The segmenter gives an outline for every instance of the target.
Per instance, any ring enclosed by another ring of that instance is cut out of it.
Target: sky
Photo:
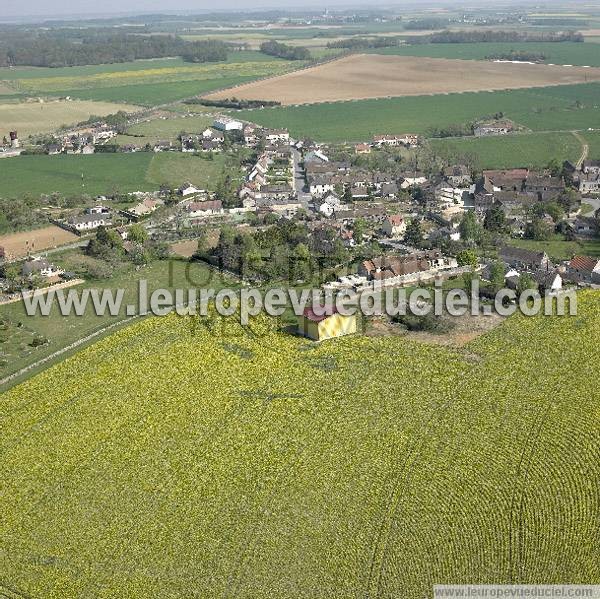
[[[381,0],[222,0],[218,2],[212,0],[0,0],[0,19],[29,18],[34,17],[57,18],[87,16],[117,16],[125,14],[163,13],[183,11],[193,12],[227,10],[236,10],[251,11],[264,8],[298,8],[311,6],[321,8],[347,6],[382,7]],[[420,0],[388,0],[383,3],[389,6],[407,4],[421,4]],[[460,0],[432,0],[423,4],[437,5],[460,4]],[[476,0],[475,4],[494,4],[493,0]]]

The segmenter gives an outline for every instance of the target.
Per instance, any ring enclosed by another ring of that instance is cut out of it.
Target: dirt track
[[[332,62],[269,79],[206,95],[211,99],[221,99],[230,97],[278,101],[285,105],[395,96],[408,96],[491,90],[514,89],[578,83],[600,80],[600,68],[571,67],[530,64],[498,63],[483,61],[473,61],[377,55],[352,55]]]

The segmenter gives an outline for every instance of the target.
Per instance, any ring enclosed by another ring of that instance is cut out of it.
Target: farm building
[[[241,122],[225,117],[220,117],[215,119],[213,123],[213,128],[223,132],[237,130],[242,131],[244,126]]]
[[[357,318],[355,314],[350,316],[341,314],[334,308],[327,310],[325,314],[320,315],[315,313],[312,308],[306,308],[303,313],[299,318],[298,325],[298,334],[316,341],[321,341],[342,336],[356,333],[358,329],[357,324]]]

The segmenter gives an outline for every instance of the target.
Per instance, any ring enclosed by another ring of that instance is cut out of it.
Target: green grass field
[[[600,160],[600,131],[595,131],[591,132],[587,131],[582,133],[583,137],[585,138],[589,145],[589,158],[594,159]]]
[[[0,363],[7,362],[0,367],[0,379],[1,379],[35,363],[85,337],[126,318],[126,307],[128,303],[137,304],[139,300],[139,280],[147,280],[148,290],[186,288],[196,285],[209,285],[217,289],[227,286],[232,287],[235,283],[201,263],[188,263],[178,260],[154,262],[138,270],[131,264],[122,266],[106,281],[89,281],[74,288],[79,291],[86,289],[124,289],[124,299],[122,308],[118,316],[103,315],[99,316],[90,311],[81,317],[74,315],[63,317],[54,306],[50,316],[46,317],[40,315],[29,317],[22,302],[0,306],[0,320],[4,319],[11,324],[7,340],[1,343],[2,333],[0,329]],[[67,268],[71,267],[79,252],[70,250],[52,255],[52,260],[57,264]],[[32,338],[40,336],[49,340],[48,344],[35,348],[28,346]],[[22,327],[16,327],[17,323],[22,323]]]
[[[489,168],[507,168],[521,166],[536,168],[545,167],[553,158],[559,161],[570,160],[575,164],[583,152],[580,142],[569,132],[564,133],[548,133],[516,134],[507,136],[472,139],[442,139],[430,140],[431,147],[436,153],[449,159],[460,162],[462,157],[469,157],[469,163],[474,165],[476,169]]]
[[[569,260],[576,255],[586,255],[600,258],[600,240],[593,239],[580,241],[566,241],[557,235],[556,238],[548,241],[539,241],[524,239],[510,239],[508,243],[513,246],[536,251],[544,251],[556,262]]]
[[[212,124],[214,120],[214,116],[210,115],[205,116],[200,115],[192,117],[161,119],[156,119],[134,125],[128,129],[126,133],[117,137],[117,143],[121,145],[132,143],[138,145],[152,144],[160,140],[176,140],[181,132],[200,133]]]
[[[546,57],[545,63],[596,66],[600,66],[600,45],[571,42],[559,43],[461,43],[413,45],[367,50],[370,53],[405,56],[458,59],[482,60],[491,55],[510,53],[512,51],[534,52],[543,53]]]
[[[227,156],[217,154],[212,161],[202,157],[178,153],[165,153],[139,152],[132,154],[97,154],[89,156],[28,156],[3,160],[0,171],[0,193],[10,197],[29,195],[36,196],[57,192],[67,196],[81,194],[95,195],[117,192],[149,191],[158,189],[161,184],[177,187],[187,180],[209,190],[227,163]]]
[[[239,117],[264,125],[275,127],[288,127],[294,136],[312,138],[319,141],[343,142],[370,139],[374,134],[411,132],[425,135],[431,127],[465,123],[491,115],[501,111],[519,124],[537,131],[546,131],[600,128],[600,83],[567,86],[560,86],[535,89],[425,96],[327,103],[294,107],[279,107],[262,110],[240,111]]]
[[[101,87],[89,89],[75,89],[52,92],[60,96],[69,96],[79,99],[114,102],[126,102],[144,106],[156,106],[174,102],[220,89],[229,87],[252,81],[255,77],[247,76],[236,76],[212,79],[170,82],[149,84],[121,85],[112,87]]]
[[[192,327],[188,318],[149,319],[122,330],[4,394],[0,407],[0,474],[3,484],[0,502],[1,584],[8,595],[59,599],[67,597],[230,597],[254,599],[281,597],[396,597],[418,599],[431,596],[433,584],[596,583],[600,576],[597,527],[598,431],[600,423],[595,396],[600,367],[595,357],[600,330],[599,294],[581,294],[576,318],[514,318],[462,350],[420,344],[402,337],[366,338],[358,336],[316,344],[254,324],[252,336],[233,324]]]

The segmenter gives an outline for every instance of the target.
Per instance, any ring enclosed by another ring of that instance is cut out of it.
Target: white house
[[[243,124],[239,121],[235,120],[225,117],[220,117],[215,119],[213,123],[213,127],[218,130],[226,132],[227,131],[239,130],[239,131],[243,130]]]
[[[405,178],[401,184],[401,188],[405,190],[411,187],[421,185],[427,182],[427,178],[422,176],[422,177]]]
[[[178,189],[178,193],[184,198],[195,194],[204,193],[204,191],[197,188],[190,183],[186,182]]]
[[[406,232],[407,225],[405,220],[402,215],[391,215],[387,217],[382,226],[382,230],[388,237],[397,238],[402,238]]]
[[[50,278],[64,273],[64,270],[57,267],[49,262],[47,259],[39,257],[32,257],[25,261],[22,267],[22,272],[23,276],[32,277],[30,276],[38,275]]]
[[[112,224],[112,219],[107,213],[94,213],[90,214],[87,214],[70,217],[66,223],[78,231],[86,231],[95,229],[101,226],[108,226]]]
[[[317,204],[317,210],[322,214],[327,217],[333,216],[336,211],[340,208],[341,204],[340,198],[333,192],[328,192]]]

